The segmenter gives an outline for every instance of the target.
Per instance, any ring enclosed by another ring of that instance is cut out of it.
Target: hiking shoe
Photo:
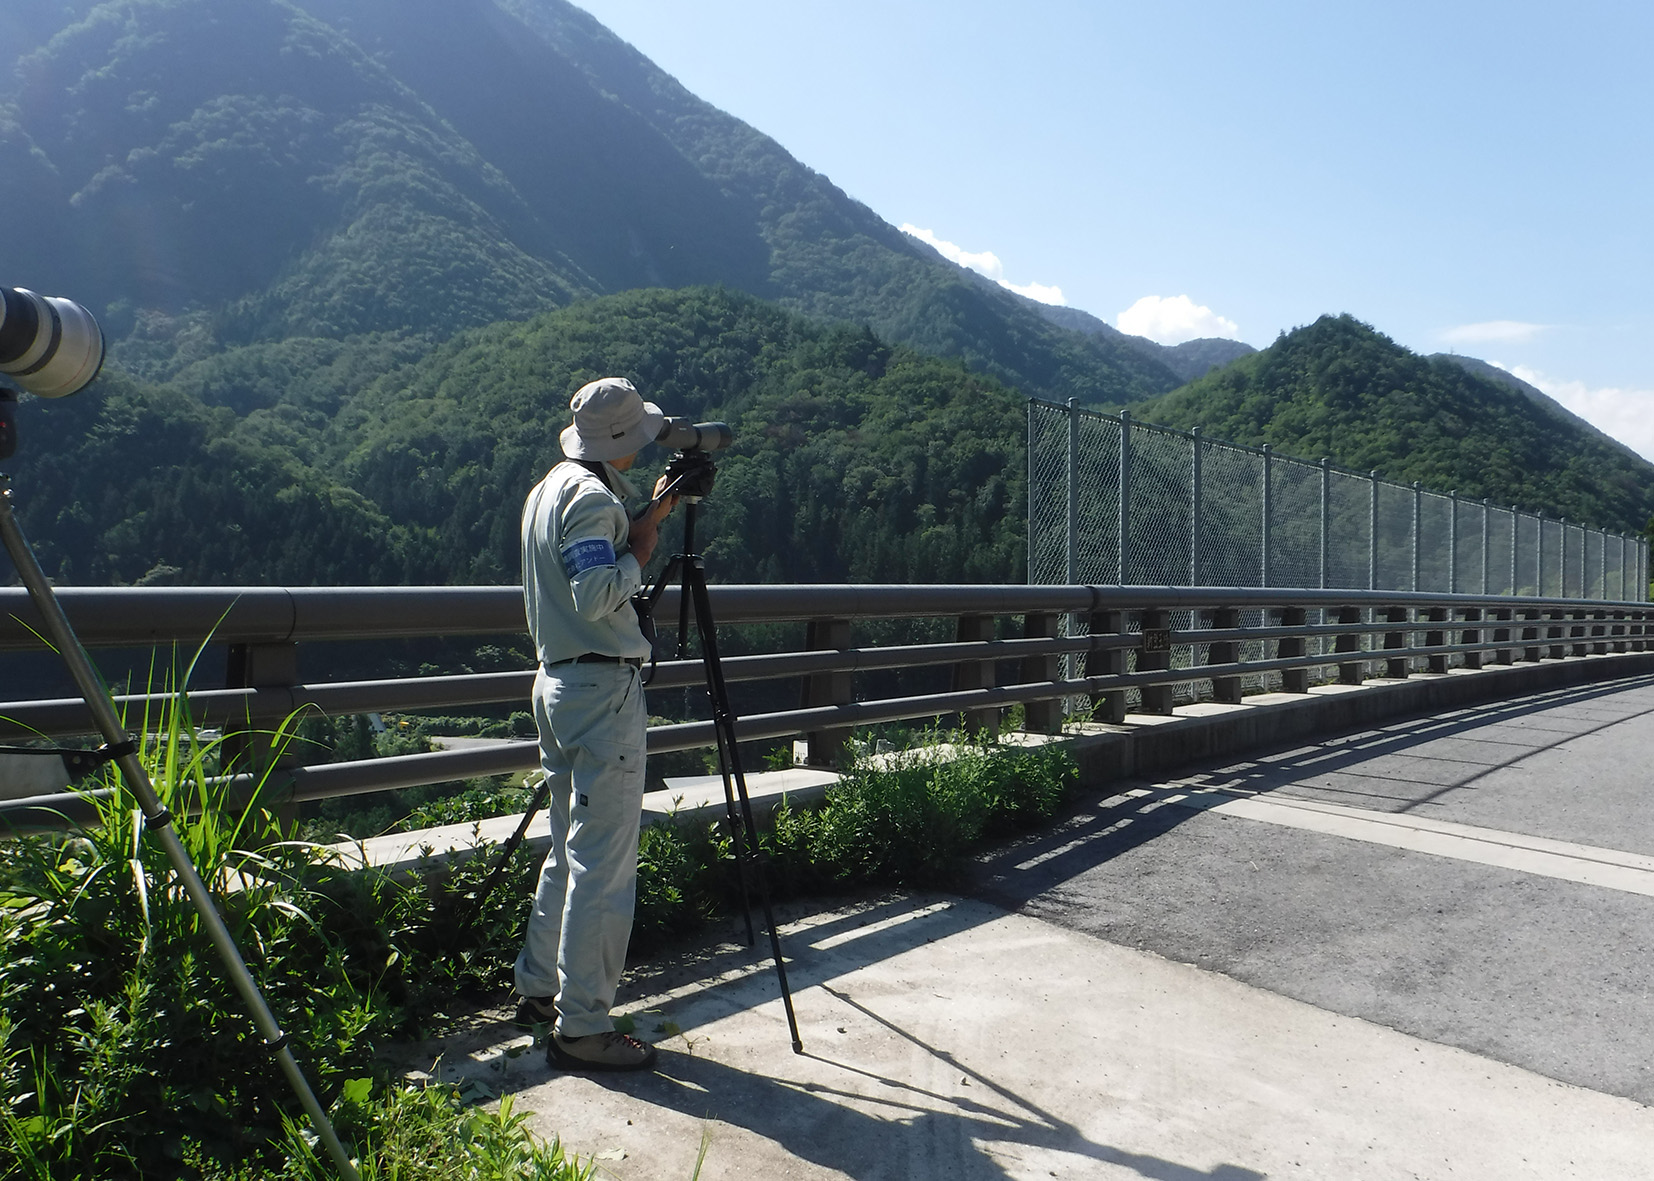
[[[569,1039],[556,1031],[548,1040],[547,1065],[566,1070],[583,1071],[622,1071],[652,1069],[657,1056],[655,1047],[630,1036],[613,1031]]]
[[[517,1027],[531,1032],[538,1026],[549,1026],[555,1023],[557,1016],[554,995],[540,997],[520,997],[512,1022]]]

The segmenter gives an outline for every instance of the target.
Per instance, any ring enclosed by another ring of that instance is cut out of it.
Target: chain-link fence
[[[1034,400],[1029,405],[1028,581],[1032,584],[1079,584],[1313,587],[1551,596],[1626,601],[1647,600],[1649,555],[1647,541],[1397,483],[1319,463],[1216,440],[1115,415]]]

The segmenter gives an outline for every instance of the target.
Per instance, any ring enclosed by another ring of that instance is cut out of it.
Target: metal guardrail
[[[1287,588],[1048,586],[791,585],[711,587],[712,612],[721,626],[807,621],[806,650],[724,657],[726,680],[795,683],[798,706],[740,717],[736,730],[742,741],[804,736],[810,762],[829,763],[855,727],[962,713],[972,728],[998,728],[1004,708],[1022,704],[1027,729],[1054,734],[1077,698],[1103,720],[1120,720],[1128,708],[1167,713],[1178,695],[1237,700],[1249,685],[1302,693],[1317,676],[1357,684],[1382,663],[1381,676],[1647,649],[1654,643],[1654,604],[1573,599]],[[269,727],[300,709],[317,709],[334,716],[528,701],[534,670],[315,684],[298,679],[298,645],[357,640],[521,633],[525,626],[519,587],[344,588],[62,588],[57,594],[88,647],[227,644],[230,685],[188,693],[194,723],[250,731]],[[530,770],[538,762],[535,742],[517,741],[478,748],[279,769],[274,778],[281,801],[301,801]],[[90,727],[84,704],[74,700],[0,701],[0,741],[83,732]],[[953,641],[876,646],[852,645],[852,624],[898,618],[952,618]],[[862,699],[858,673],[925,666],[952,668],[951,688],[923,695]],[[68,794],[0,802],[0,824],[53,825],[89,812],[83,797]],[[0,589],[0,654],[41,648],[33,607],[22,590]],[[713,745],[712,722],[690,721],[651,728],[647,748],[655,753]],[[661,663],[649,688],[665,690],[703,683],[699,660]],[[133,695],[119,699],[131,712],[161,703],[162,695]],[[662,621],[676,618],[675,591],[658,608]],[[230,786],[251,789],[246,775],[230,777]]]

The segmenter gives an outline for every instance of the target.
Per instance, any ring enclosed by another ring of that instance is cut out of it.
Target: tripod
[[[190,898],[232,983],[253,1017],[266,1049],[273,1055],[343,1178],[358,1181],[358,1172],[288,1048],[288,1038],[269,1009],[205,885],[173,827],[174,819],[159,799],[138,755],[138,743],[124,729],[108,692],[68,620],[14,515],[10,477],[0,472],[0,537],[45,624],[48,636],[63,659],[105,742],[96,761],[117,763],[126,786],[137,799],[145,819],[145,827],[161,845]]]
[[[755,944],[749,881],[756,882],[795,1054],[803,1051],[761,857],[760,847],[736,740],[735,715],[731,708],[716,641],[716,633],[701,554],[695,553],[695,527],[699,496],[686,496],[683,552],[674,555],[646,598],[650,615],[662,591],[677,577],[681,585],[677,658],[682,659],[687,652],[689,618],[692,611],[700,642],[708,694],[711,701],[721,776],[749,947]]]

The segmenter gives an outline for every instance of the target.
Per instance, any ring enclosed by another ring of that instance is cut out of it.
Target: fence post
[[[1377,590],[1378,538],[1379,512],[1378,507],[1378,474],[1375,469],[1369,472],[1370,486],[1370,500],[1369,559],[1368,590]]]
[[[1420,578],[1421,531],[1422,485],[1418,480],[1412,483],[1413,495],[1412,526],[1412,563],[1410,585],[1412,591],[1418,591]]]
[[[1455,488],[1449,492],[1450,506],[1449,537],[1449,594],[1458,593],[1458,546],[1459,502],[1457,492]]]
[[[1605,530],[1600,533],[1601,539],[1599,546],[1599,581],[1597,598],[1605,601],[1609,598],[1607,591],[1607,546],[1608,536]]]
[[[1271,553],[1272,479],[1272,446],[1266,442],[1262,447],[1262,457],[1260,555],[1260,586],[1267,587],[1271,585]]]
[[[804,679],[801,695],[801,709],[849,703],[854,702],[853,677],[849,671],[814,674]],[[803,740],[803,764],[812,767],[835,768],[838,764],[852,729],[839,727],[805,733]],[[851,641],[851,623],[848,619],[822,618],[807,621],[806,648],[811,651],[849,649]]]
[[[1061,698],[1051,698],[1024,703],[1024,730],[1029,733],[1048,734],[1061,734],[1063,718]],[[1061,673],[1061,657],[1057,655],[1027,656],[1022,662],[1020,678],[1025,684],[1059,680]],[[1030,612],[1024,616],[1023,636],[1030,639],[1051,639],[1057,637],[1059,630],[1059,615],[1047,612]]]
[[[1536,546],[1534,559],[1536,575],[1535,582],[1535,595],[1542,598],[1545,593],[1543,581],[1544,575],[1544,551],[1543,514],[1535,514],[1536,520]]]
[[[1117,581],[1118,585],[1127,585],[1128,563],[1128,553],[1130,545],[1131,475],[1132,452],[1131,441],[1131,414],[1123,410],[1120,414],[1120,444],[1118,510],[1118,533],[1119,543]]]
[[[1481,551],[1480,564],[1481,568],[1480,593],[1486,596],[1489,592],[1490,582],[1489,566],[1490,546],[1490,500],[1484,496],[1482,504]]]
[[[1567,519],[1564,515],[1560,518],[1558,563],[1559,571],[1559,597],[1569,598],[1567,583],[1568,570],[1567,561],[1567,546],[1568,536]]]
[[[1191,475],[1191,517],[1189,586],[1201,585],[1199,579],[1200,544],[1202,532],[1203,490],[1203,448],[1202,429],[1198,425],[1191,431],[1192,452]]]
[[[1078,537],[1079,533],[1078,508],[1079,407],[1076,399],[1067,399],[1068,414],[1067,516],[1066,571],[1066,585],[1078,584]]]
[[[1519,515],[1515,505],[1511,506],[1511,546],[1510,563],[1511,595],[1516,596],[1519,592],[1518,570]]]
[[[1329,564],[1330,486],[1330,458],[1324,457],[1320,460],[1321,476],[1320,501],[1320,521],[1319,587],[1324,589],[1328,586]]]

